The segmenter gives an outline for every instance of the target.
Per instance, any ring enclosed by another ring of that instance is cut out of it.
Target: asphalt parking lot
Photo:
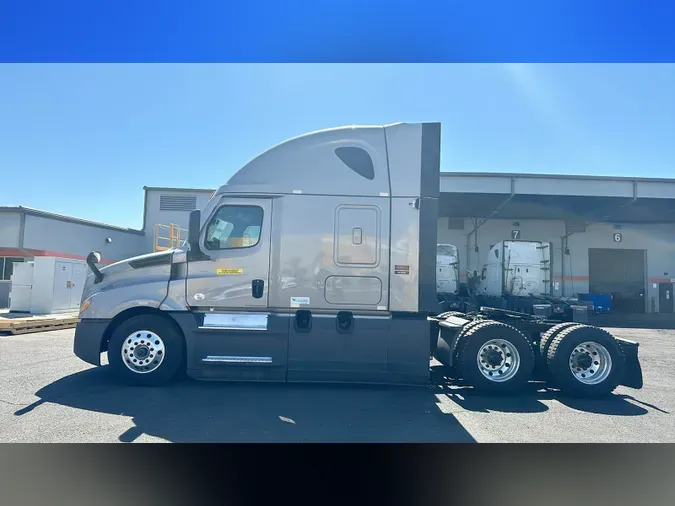
[[[609,329],[615,335],[639,341],[645,385],[641,391],[620,387],[611,398],[600,400],[579,400],[563,397],[556,391],[533,388],[517,397],[479,397],[468,387],[444,387],[414,388],[308,385],[203,383],[189,380],[164,388],[142,388],[119,385],[105,367],[91,367],[72,355],[73,329],[31,334],[0,337],[0,442],[675,442],[675,330]]]

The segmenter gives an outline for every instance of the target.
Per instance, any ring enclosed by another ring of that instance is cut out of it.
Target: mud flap
[[[447,367],[454,367],[454,357],[459,335],[464,326],[471,321],[455,316],[450,316],[438,322],[437,329],[437,341],[436,345],[433,349],[433,357]]]
[[[643,387],[643,378],[642,371],[638,356],[639,343],[619,338],[615,338],[624,353],[625,359],[625,371],[622,379],[620,385],[626,386],[631,388],[640,389]]]

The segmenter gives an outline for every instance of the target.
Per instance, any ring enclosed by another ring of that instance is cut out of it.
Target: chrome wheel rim
[[[570,369],[575,378],[580,382],[587,385],[593,385],[598,384],[607,379],[611,372],[612,368],[612,359],[608,350],[602,345],[596,342],[588,341],[576,346],[570,355],[569,364]]]
[[[161,338],[154,332],[146,330],[139,330],[127,336],[122,347],[121,354],[123,362],[128,369],[137,374],[145,374],[155,371],[162,363],[165,356],[165,346]]]
[[[481,374],[489,380],[495,382],[504,382],[513,378],[518,372],[520,365],[520,356],[517,349],[511,342],[501,339],[494,339],[485,343],[478,352],[477,357],[477,363]]]

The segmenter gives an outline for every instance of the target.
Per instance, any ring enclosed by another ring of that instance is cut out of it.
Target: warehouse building
[[[569,297],[588,292],[613,294],[615,311],[673,313],[673,284],[675,280],[675,180],[660,179],[489,173],[442,173],[441,178],[441,194],[439,206],[438,242],[452,244],[458,248],[461,276],[466,281],[466,272],[480,272],[491,246],[503,240],[546,241],[552,246],[551,287],[552,295]],[[6,303],[12,264],[41,254],[84,259],[90,250],[100,250],[106,263],[138,254],[179,246],[186,239],[190,210],[203,208],[215,190],[154,187],[144,187],[143,229],[135,230],[112,226],[21,207],[0,207],[0,308]]]
[[[143,231],[119,227],[19,206],[17,207],[0,207],[0,293],[0,308],[8,306],[8,297],[10,289],[10,280],[14,263],[25,261],[37,256],[53,256],[71,259],[85,259],[87,254],[93,250],[101,251],[106,263],[139,253]]]
[[[14,263],[27,261],[37,256],[49,256],[84,260],[91,250],[101,251],[103,264],[107,264],[136,255],[179,245],[186,237],[185,233],[190,210],[204,206],[214,190],[180,189],[145,187],[143,228],[138,230],[85,220],[20,206],[12,207],[0,207],[0,308],[8,307],[11,275]]]
[[[675,279],[675,180],[659,179],[513,174],[469,173],[443,173],[441,179],[440,217],[438,227],[438,241],[455,245],[459,249],[461,275],[466,279],[466,272],[480,272],[491,246],[503,240],[548,241],[552,246],[551,289],[553,295],[570,297],[582,293],[614,294],[614,311],[634,313],[654,312],[673,313],[673,283]]]

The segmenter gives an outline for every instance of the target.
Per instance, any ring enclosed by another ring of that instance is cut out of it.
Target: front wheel
[[[155,315],[139,315],[130,318],[119,325],[114,331],[109,343],[107,355],[110,366],[117,376],[126,381],[141,385],[151,385],[155,386],[169,383],[177,374],[183,362],[184,354],[183,338],[175,327],[163,317]]]

